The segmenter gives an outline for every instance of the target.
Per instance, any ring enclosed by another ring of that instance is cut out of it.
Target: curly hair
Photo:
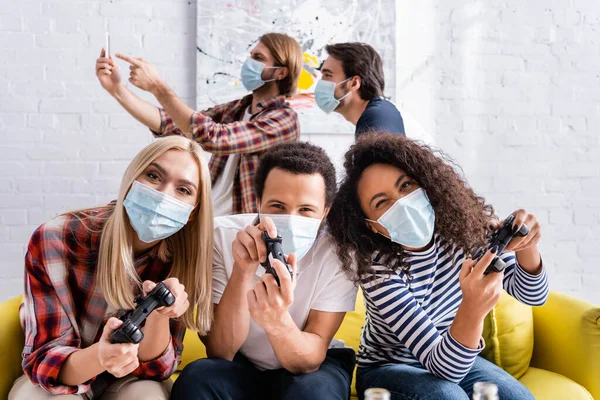
[[[451,243],[466,251],[472,251],[485,244],[487,223],[495,216],[493,207],[485,203],[484,198],[476,194],[466,181],[457,164],[448,156],[441,151],[407,138],[403,135],[395,135],[387,133],[371,133],[359,139],[345,155],[344,167],[346,175],[341,184],[328,217],[328,225],[336,244],[336,251],[346,273],[357,281],[372,271],[373,255],[377,253],[379,262],[397,273],[404,272],[409,274],[409,265],[405,262],[406,254],[402,246],[370,230],[365,221],[366,216],[361,207],[357,191],[357,185],[365,169],[374,164],[387,164],[402,169],[425,190],[435,213],[435,232]]]
[[[258,167],[255,173],[254,183],[258,198],[262,199],[265,183],[269,173],[272,169],[277,168],[297,175],[302,174],[307,174],[309,175],[317,173],[323,177],[325,185],[325,206],[330,207],[333,201],[337,190],[336,172],[335,168],[326,152],[321,147],[305,142],[293,142],[289,143],[281,143],[274,146],[265,152],[260,158]]]

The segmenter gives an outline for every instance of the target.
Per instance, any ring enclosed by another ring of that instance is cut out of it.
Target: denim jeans
[[[247,359],[238,353],[232,361],[217,359],[201,359],[193,362],[185,367],[175,382],[171,394],[171,399],[175,400],[236,399],[283,399],[290,400],[319,399],[328,400],[332,399],[347,400],[350,394],[350,386],[355,357],[353,349],[330,349],[325,360],[317,371],[307,374],[295,375],[284,369],[260,371]]]
[[[391,392],[393,400],[399,399],[448,400],[467,400],[472,398],[474,382],[493,382],[499,387],[499,398],[503,400],[535,400],[527,388],[506,372],[494,364],[479,356],[471,369],[459,384],[437,377],[429,372],[420,365],[396,364],[377,367],[362,367],[357,370],[357,391],[361,400],[365,390],[373,387],[384,388]]]

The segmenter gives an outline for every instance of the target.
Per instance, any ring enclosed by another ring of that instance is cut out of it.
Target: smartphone
[[[106,58],[110,58],[111,53],[110,48],[110,36],[108,32],[106,32],[105,37],[105,56]]]

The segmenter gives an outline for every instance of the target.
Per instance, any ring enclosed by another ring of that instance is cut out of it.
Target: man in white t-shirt
[[[213,291],[215,310],[213,326],[204,341],[210,358],[198,360],[188,365],[177,379],[172,392],[172,399],[272,399],[348,399],[355,353],[333,338],[347,312],[354,309],[357,287],[343,270],[326,228],[321,226],[336,193],[336,171],[324,150],[306,142],[279,144],[265,153],[256,172],[255,187],[260,203],[259,214],[243,214],[215,219],[215,250],[213,262]],[[283,239],[283,250],[293,271],[292,277],[283,264],[270,258],[281,284],[259,264],[267,259],[267,248],[261,236],[264,231],[272,238],[281,235]]]

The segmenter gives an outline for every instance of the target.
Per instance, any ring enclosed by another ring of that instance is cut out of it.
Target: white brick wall
[[[454,0],[398,1],[396,101],[460,163],[473,186],[493,203],[501,217],[521,206],[533,211],[543,223],[542,253],[551,273],[552,289],[563,291],[600,303],[600,146],[596,127],[600,122],[600,35],[600,3],[583,0],[507,0],[468,2]],[[22,291],[22,257],[30,234],[40,223],[68,209],[99,204],[115,197],[121,175],[131,156],[152,140],[147,131],[118,107],[96,82],[93,65],[109,28],[114,50],[144,57],[155,63],[175,89],[191,106],[195,97],[196,0],[104,1],[74,0],[4,0],[0,9],[0,256],[0,301]],[[310,139],[328,149],[337,162],[353,138],[348,135],[311,135]]]
[[[600,148],[598,126],[600,122],[600,3],[583,0],[480,1],[432,0],[421,2],[402,0],[397,4],[399,75],[397,100],[433,134],[437,144],[453,156],[462,166],[471,184],[493,204],[501,217],[521,207],[534,213],[543,224],[542,253],[550,274],[552,288],[600,303]]]
[[[150,59],[172,80],[178,93],[192,106],[195,96],[195,46],[196,2],[179,0],[121,1],[57,0],[37,1],[3,0],[0,8],[0,301],[22,292],[23,258],[25,248],[32,232],[39,224],[66,210],[101,204],[115,197],[122,174],[131,157],[153,139],[147,130],[126,114],[110,96],[100,88],[95,76],[94,64],[102,46],[106,29],[110,31],[113,50]],[[142,93],[143,98],[152,99]]]

